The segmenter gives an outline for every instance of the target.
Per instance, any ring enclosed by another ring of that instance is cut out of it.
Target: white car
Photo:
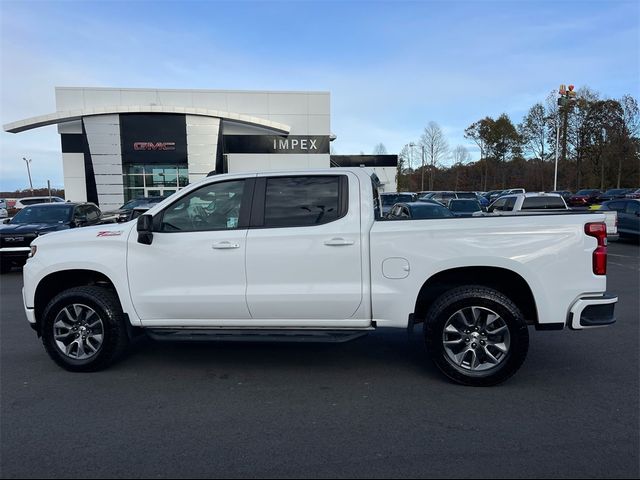
[[[43,203],[52,203],[65,202],[65,200],[59,197],[55,196],[36,196],[34,197],[26,197],[17,199],[15,205],[15,209],[19,210],[27,206]]]
[[[502,196],[493,202],[487,209],[487,215],[532,215],[544,213],[573,213],[572,209],[568,207],[564,199],[560,194],[540,192],[541,193],[524,193]],[[616,240],[619,238],[618,229],[618,217],[617,212],[613,211],[599,211],[597,212],[605,215],[605,222],[607,229],[607,235],[609,240]]]
[[[8,218],[8,212],[6,208],[2,207],[0,207],[0,219],[3,219]]]
[[[297,340],[349,340],[380,328],[412,329],[416,324],[423,324],[428,353],[440,370],[454,381],[469,385],[493,385],[510,377],[524,363],[529,343],[529,327],[543,330],[586,329],[613,324],[617,297],[606,292],[606,231],[603,214],[584,214],[382,221],[377,184],[365,168],[334,169],[217,175],[195,183],[157,204],[135,222],[104,225],[51,233],[33,240],[31,255],[24,269],[24,307],[29,324],[38,332],[50,357],[63,368],[73,371],[92,371],[107,367],[125,352],[133,334],[143,332],[156,339]]]
[[[487,212],[499,215],[505,215],[512,214],[516,212],[547,211],[551,210],[558,211],[565,211],[569,210],[563,197],[558,194],[539,192],[541,193],[521,193],[505,195],[501,196],[497,199],[487,208]]]

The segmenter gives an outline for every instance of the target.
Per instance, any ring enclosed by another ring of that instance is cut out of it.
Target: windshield
[[[626,192],[626,189],[610,189],[605,192],[605,195],[616,195],[621,194]]]
[[[581,190],[577,192],[576,195],[590,195],[596,191],[594,190]]]
[[[412,201],[413,197],[411,194],[382,194],[381,197],[383,206],[391,206],[397,203],[407,203]]]
[[[9,224],[20,224],[43,223],[48,224],[65,223],[70,221],[73,207],[68,205],[54,205],[50,206],[36,206],[26,207],[18,212],[11,220]]]
[[[122,205],[119,209],[126,210],[131,210],[137,207],[150,204],[157,203],[165,198],[159,197],[157,198],[143,198],[131,200]]]

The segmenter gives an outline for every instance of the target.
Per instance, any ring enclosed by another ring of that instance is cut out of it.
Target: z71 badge
[[[118,236],[122,235],[123,232],[121,231],[100,231],[99,233],[98,231],[97,237],[105,237]]]

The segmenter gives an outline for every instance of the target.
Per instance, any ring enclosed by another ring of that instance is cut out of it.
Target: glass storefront
[[[187,165],[164,165],[148,164],[146,165],[128,165],[124,166],[124,170],[123,178],[125,202],[141,197],[156,196],[168,196],[188,185],[188,170]]]

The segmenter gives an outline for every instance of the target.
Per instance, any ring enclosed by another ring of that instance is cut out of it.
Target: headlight
[[[34,257],[37,251],[37,246],[33,245],[31,246],[30,247],[30,251],[28,255],[28,258],[30,258]]]

